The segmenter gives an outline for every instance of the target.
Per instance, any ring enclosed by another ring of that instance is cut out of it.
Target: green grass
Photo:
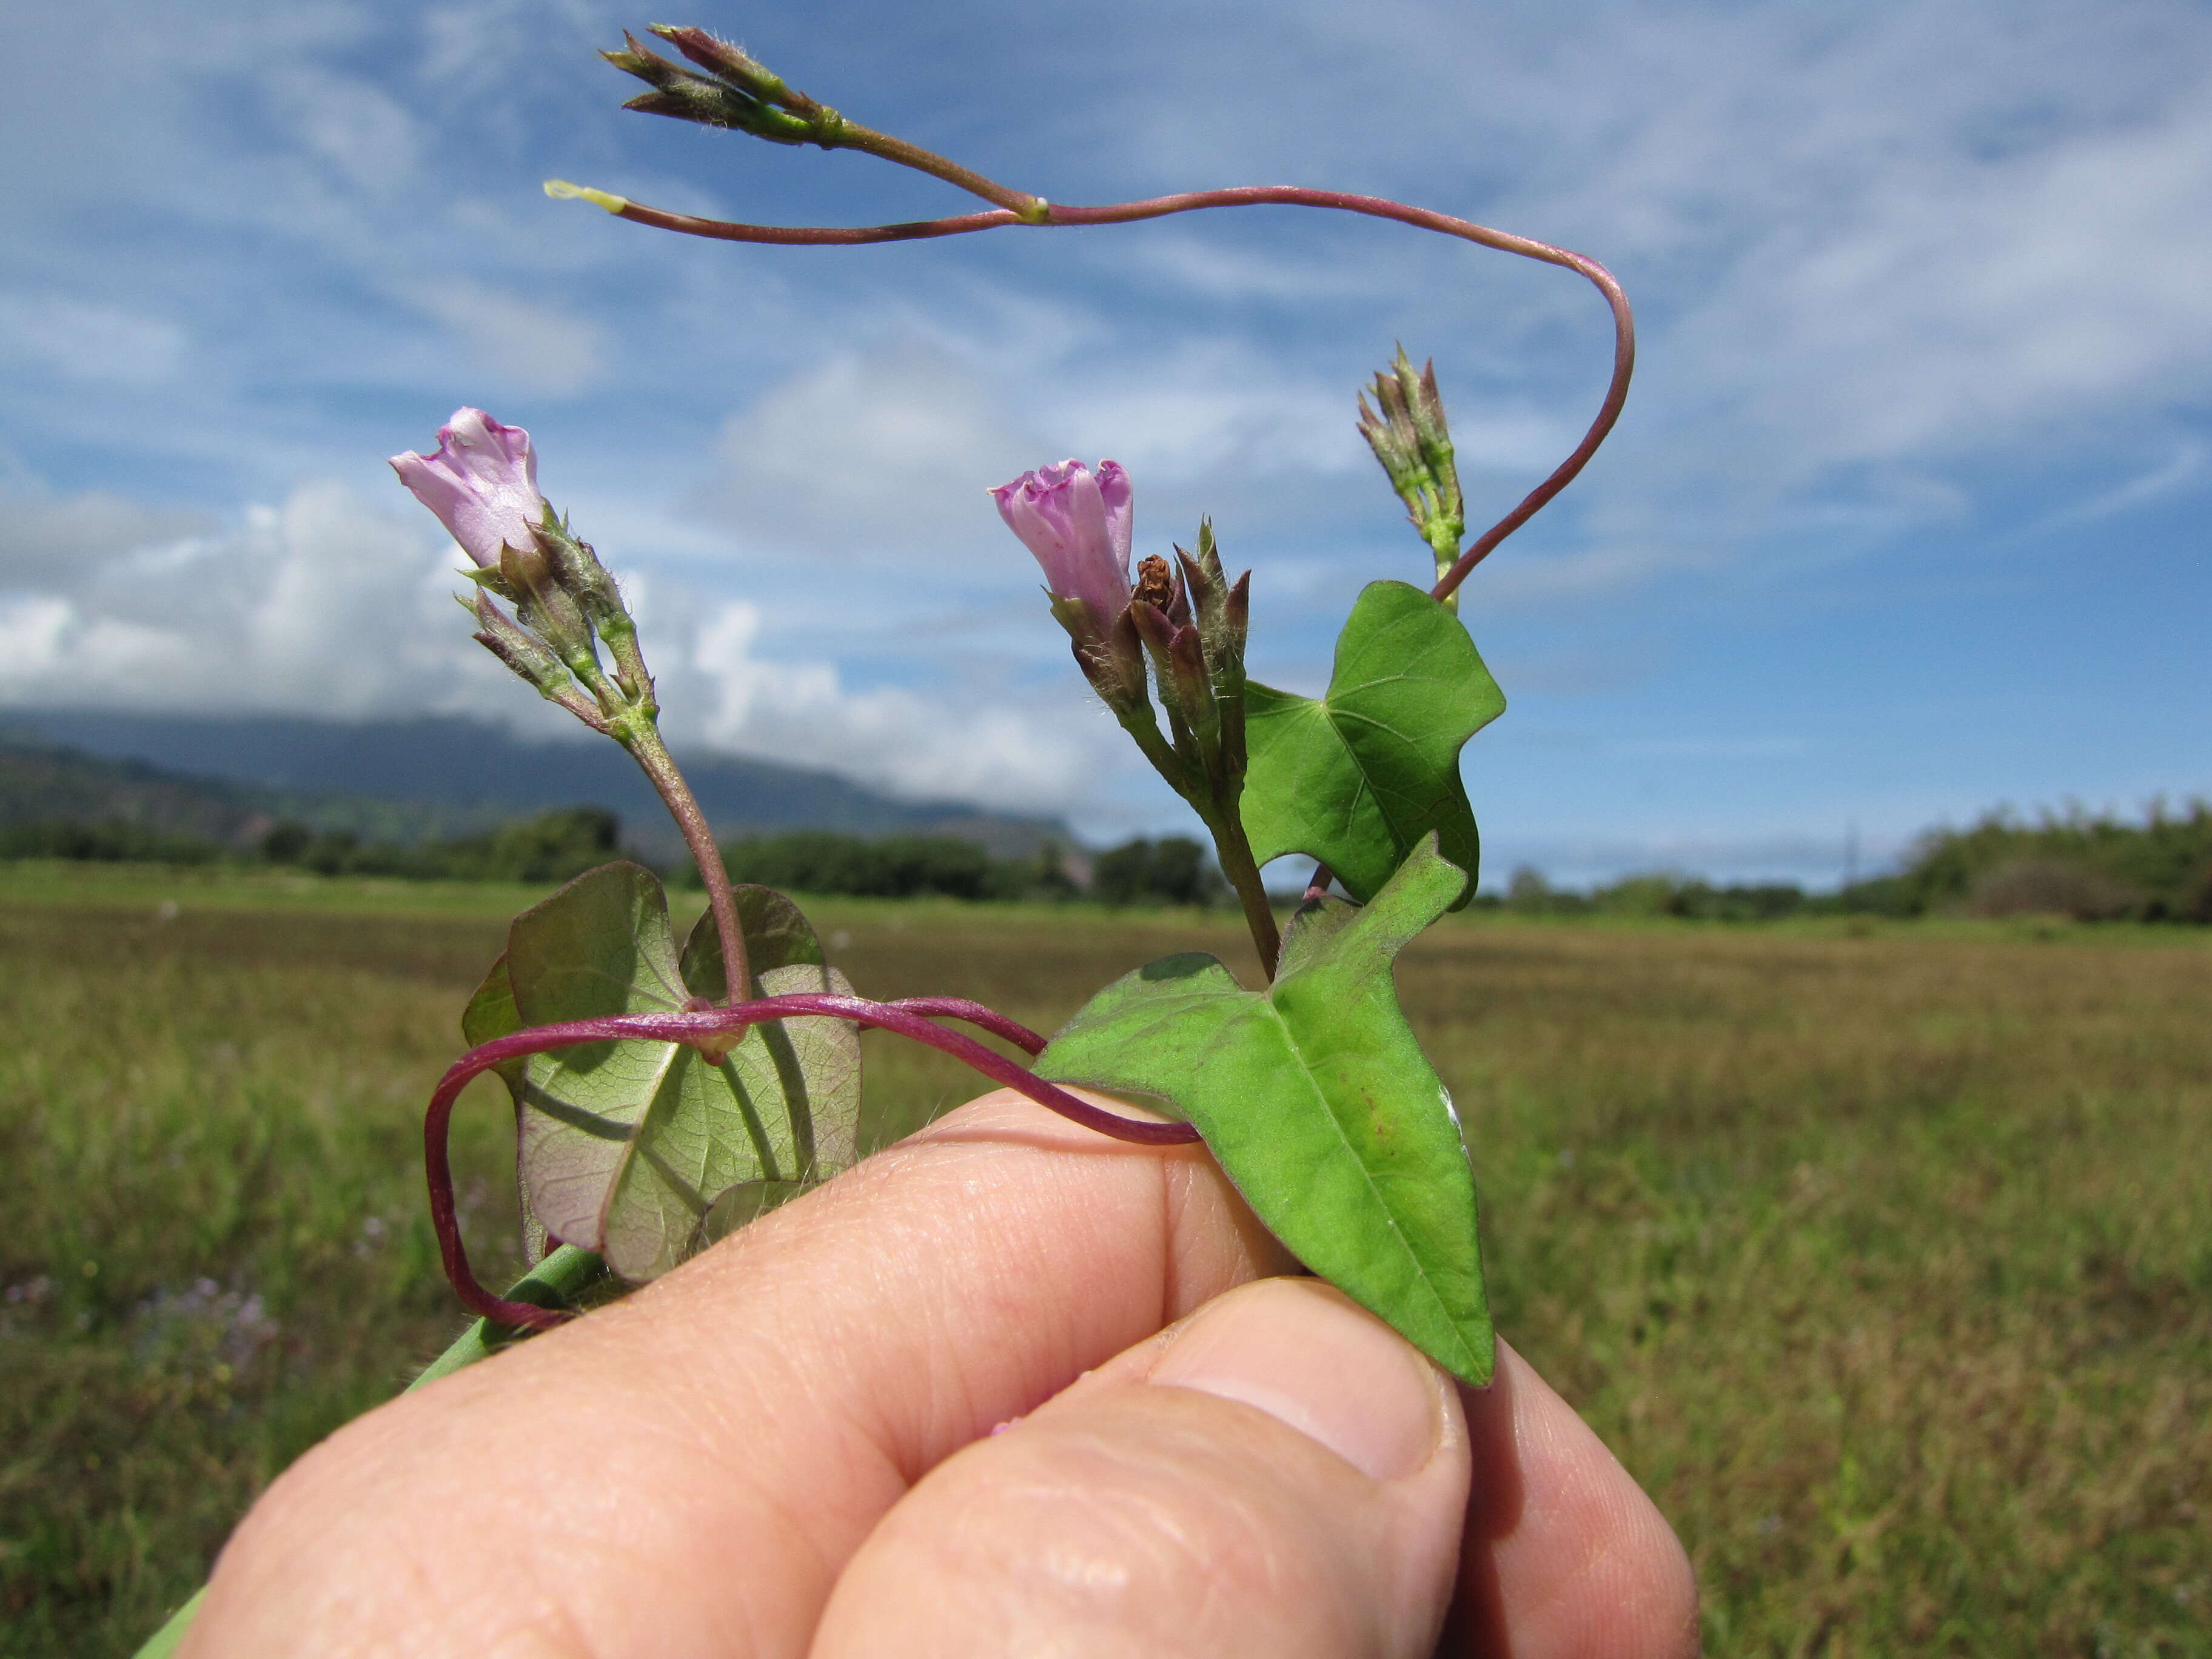
[[[2212,1652],[2212,1076],[2206,1065],[2212,954],[2197,932],[2023,925],[1570,925],[1490,918],[1451,920],[1407,953],[1401,988],[1469,1125],[1501,1327],[1601,1429],[1677,1524],[1698,1565],[1716,1654],[2185,1655]],[[422,1210],[417,1119],[432,1079],[457,1050],[456,1014],[526,891],[202,872],[0,867],[0,1163],[14,1181],[0,1251],[0,1650],[11,1656],[125,1654],[191,1586],[258,1487],[322,1433],[389,1395],[458,1328]],[[864,992],[972,994],[1047,1030],[1115,973],[1194,942],[1249,963],[1228,919],[821,900],[807,907]],[[502,1100],[487,1088],[457,1118],[457,1159],[472,1249],[488,1280],[516,1267]],[[969,1074],[940,1057],[871,1036],[870,1077],[909,1124],[975,1091]]]

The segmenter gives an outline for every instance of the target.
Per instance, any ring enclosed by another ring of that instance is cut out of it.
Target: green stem
[[[726,870],[706,818],[659,733],[656,724],[640,720],[617,726],[617,735],[646,772],[682,832],[707,889],[721,947],[726,978],[724,1003],[732,1003],[750,998],[752,986],[743,932]]]
[[[577,1295],[608,1275],[600,1256],[576,1246],[563,1244],[552,1250],[506,1293],[506,1299],[550,1308],[568,1306]],[[489,1356],[517,1339],[519,1329],[479,1318],[409,1384],[406,1392],[411,1392]]]
[[[167,1659],[180,1644],[196,1616],[206,1593],[204,1586],[190,1597],[137,1651],[135,1659]]]
[[[834,147],[854,149],[941,179],[996,206],[1010,210],[1025,222],[1043,223],[1049,209],[1044,198],[1005,186],[975,171],[908,142],[844,119]]]
[[[1223,870],[1239,899],[1267,979],[1272,983],[1277,973],[1280,950],[1280,936],[1260,872],[1239,817],[1232,806],[1226,813],[1201,807],[1200,814],[1213,838]]]

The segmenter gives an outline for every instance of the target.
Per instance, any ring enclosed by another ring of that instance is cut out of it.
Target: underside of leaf
[[[717,1201],[734,1188],[813,1184],[852,1162],[860,1100],[859,1030],[848,1021],[811,1018],[762,1024],[715,1057],[686,1045],[639,1040],[582,1044],[529,1060],[520,1082],[520,1162],[529,1211],[552,1237],[600,1252],[615,1272],[633,1280],[656,1277],[700,1245]],[[720,1000],[725,982],[718,934],[704,918],[678,959],[659,880],[636,865],[616,863],[589,872],[516,921],[504,960],[512,1015],[489,990],[478,992],[485,1026],[510,1017],[520,1026],[675,1009],[694,996]],[[842,975],[823,965],[818,942],[794,905],[764,888],[738,889],[756,996],[851,989]]]

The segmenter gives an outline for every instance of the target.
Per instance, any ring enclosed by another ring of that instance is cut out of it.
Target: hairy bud
[[[1370,408],[1364,392],[1358,397],[1358,427],[1407,509],[1408,520],[1432,550],[1439,575],[1455,562],[1464,529],[1464,508],[1450,438],[1431,361],[1417,374],[1401,345],[1389,370],[1377,373],[1372,387],[1379,410]]]

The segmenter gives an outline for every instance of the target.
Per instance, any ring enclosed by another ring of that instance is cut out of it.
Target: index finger
[[[319,1445],[272,1487],[227,1547],[183,1655],[408,1652],[416,1655],[801,1655],[839,1571],[869,1530],[913,1483],[945,1456],[1236,1284],[1291,1266],[1200,1147],[1142,1148],[1103,1139],[1004,1092],[983,1097],[613,1306],[372,1413]]]

